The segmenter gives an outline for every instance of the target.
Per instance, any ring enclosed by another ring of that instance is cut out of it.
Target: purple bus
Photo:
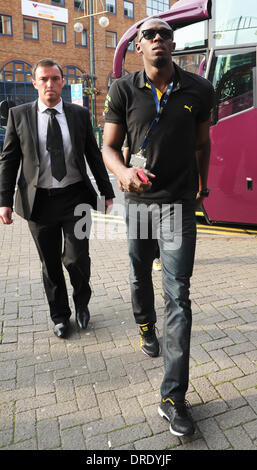
[[[210,133],[212,145],[208,185],[211,189],[209,198],[205,198],[203,210],[206,219],[209,223],[220,222],[257,225],[257,81],[256,66],[257,44],[257,15],[256,0],[178,0],[171,9],[158,15],[175,29],[176,52],[173,59],[183,68],[203,75],[213,83],[215,90],[215,102]],[[135,37],[142,20],[129,29],[120,40],[114,58],[114,73],[116,77],[121,76],[123,59],[129,42]]]

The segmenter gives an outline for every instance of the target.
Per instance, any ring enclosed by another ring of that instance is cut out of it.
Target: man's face
[[[162,30],[166,30],[171,31],[171,28],[166,23],[161,21],[157,19],[158,20],[150,20],[145,22],[140,29],[139,37],[137,42],[136,47],[137,52],[143,55],[144,62],[152,65],[158,68],[166,65],[171,59],[171,54],[174,49],[175,45],[172,38],[164,38],[158,33],[155,34],[153,38],[148,39],[144,37],[142,31],[149,30],[153,30],[157,31]]]
[[[35,78],[32,82],[35,88],[37,89],[39,97],[42,102],[49,107],[53,107],[59,102],[61,98],[61,94],[64,83],[61,73],[58,67],[56,66],[40,66],[36,69],[35,74]]]

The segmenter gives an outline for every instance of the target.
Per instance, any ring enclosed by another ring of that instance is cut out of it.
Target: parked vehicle
[[[210,133],[212,145],[208,185],[211,189],[210,196],[205,199],[203,209],[207,222],[224,222],[257,225],[257,84],[256,65],[257,43],[257,13],[255,0],[225,0],[200,1],[180,0],[169,10],[159,15],[175,29],[176,52],[174,54],[174,60],[185,69],[201,74],[213,83],[215,90],[215,102]],[[114,59],[114,72],[118,77],[121,47],[123,47],[123,58],[125,41],[133,39],[130,28],[120,41]]]

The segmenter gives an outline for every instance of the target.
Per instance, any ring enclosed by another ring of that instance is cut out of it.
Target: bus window
[[[237,113],[250,108],[253,106],[253,72],[252,68],[247,70],[240,70],[232,72],[228,72],[227,77],[225,76],[221,83],[217,92],[218,104],[218,120],[223,118]]]
[[[173,59],[175,63],[181,67],[182,69],[198,74],[200,65],[201,65],[202,61],[205,57],[205,53],[187,53],[189,54],[177,55],[173,55]],[[204,74],[204,70],[203,69],[202,74]]]
[[[257,26],[257,15],[256,0],[215,0],[213,3],[213,8],[211,26],[210,47],[215,48],[222,46],[230,46],[234,45],[257,43],[257,38],[256,34]]]
[[[255,51],[242,53],[227,53],[222,51],[216,53],[213,58],[209,79],[211,80],[215,88],[216,96],[216,105],[213,117],[214,124],[220,119],[224,118],[250,108],[254,105],[254,96],[253,92],[254,88],[256,69],[256,56]]]
[[[204,22],[197,23],[183,27],[179,29],[174,31],[174,41],[176,44],[176,51],[183,50],[189,50],[198,49],[206,47],[208,34],[207,31],[207,27],[208,21],[202,21]]]
[[[181,68],[190,72],[198,74],[201,65],[203,60],[206,56],[207,43],[208,31],[208,21],[202,21],[204,22],[197,23],[183,27],[179,29],[174,31],[174,41],[176,45],[175,51],[173,55],[173,59],[175,63],[181,67]],[[202,67],[201,70],[202,75],[204,75],[204,67]]]
[[[235,51],[231,52],[225,52],[216,52],[213,58],[210,71],[209,78],[213,84],[214,87],[216,88],[218,84],[224,75],[229,71],[237,67],[244,66],[248,66],[251,68],[256,66],[256,53],[255,51],[239,53]]]

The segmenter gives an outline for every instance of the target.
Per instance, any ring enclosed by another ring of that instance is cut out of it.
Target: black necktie
[[[51,160],[51,168],[53,177],[60,181],[63,179],[66,174],[66,168],[65,161],[63,144],[62,135],[61,131],[60,126],[56,118],[57,110],[49,108],[45,111],[49,114],[47,133],[46,147],[50,154]]]

